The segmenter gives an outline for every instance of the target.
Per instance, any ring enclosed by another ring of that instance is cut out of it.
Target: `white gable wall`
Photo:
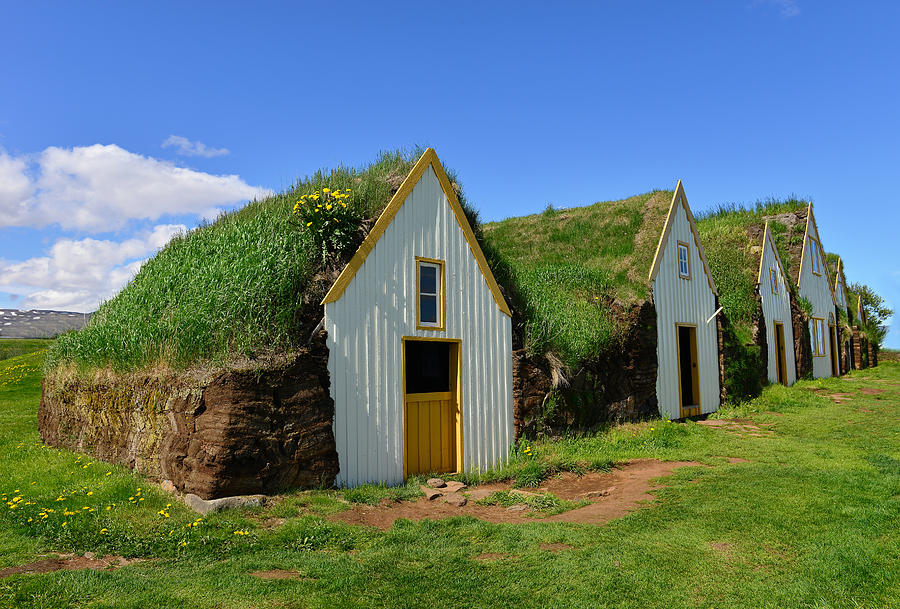
[[[715,296],[711,288],[683,205],[678,204],[670,235],[659,254],[662,258],[657,276],[653,282],[653,297],[657,314],[658,343],[657,348],[658,373],[657,378],[657,395],[660,413],[674,419],[681,417],[679,391],[679,366],[676,323],[696,325],[701,403],[701,413],[715,412],[720,404],[717,328],[716,319],[706,323],[716,310]],[[678,240],[690,245],[691,280],[680,279],[678,272],[677,244]]]
[[[785,352],[787,384],[792,385],[796,380],[796,371],[794,341],[791,312],[789,287],[782,267],[778,260],[771,238],[767,232],[765,238],[761,265],[762,273],[759,289],[764,320],[765,324],[768,358],[767,375],[770,382],[777,383],[777,360],[774,323],[779,321],[784,327]],[[775,270],[777,278],[777,294],[772,294],[770,275],[771,268]]]
[[[411,336],[461,339],[463,470],[484,469],[504,463],[513,440],[512,350],[511,319],[500,311],[433,169],[429,165],[338,301],[325,304],[331,395],[335,403],[334,429],[340,468],[337,484],[348,487],[368,482],[399,483],[403,481],[403,402],[401,337]],[[416,256],[445,260],[446,331],[416,330]]]
[[[835,308],[829,278],[825,268],[824,255],[820,261],[820,275],[815,275],[812,270],[812,256],[810,252],[810,237],[817,239],[821,245],[814,220],[810,214],[810,219],[804,249],[798,289],[800,295],[811,302],[813,310],[812,317],[824,319],[824,328],[826,333],[825,348],[825,353],[824,357],[812,356],[812,370],[813,378],[820,378],[832,376],[831,359],[832,351],[829,334],[829,315],[834,316]],[[809,323],[810,340],[813,341],[813,324],[812,319]]]

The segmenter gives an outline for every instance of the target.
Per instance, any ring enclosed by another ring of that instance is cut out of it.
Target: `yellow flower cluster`
[[[531,445],[529,445],[524,448],[523,453],[527,456],[532,456],[532,450],[530,446]]]
[[[351,197],[351,188],[334,190],[327,188],[322,189],[321,196],[318,190],[311,194],[302,195],[296,202],[293,208],[293,214],[301,214],[305,206],[310,205],[305,209],[311,209],[313,213],[328,212],[340,205],[343,209],[347,209],[347,203],[343,200]],[[313,220],[306,221],[306,226],[309,227],[315,224]],[[337,222],[337,218],[333,218],[329,221]],[[323,222],[327,224],[329,220]]]
[[[234,535],[238,535],[245,536],[250,535],[250,532],[246,530],[236,530],[235,532],[234,530]]]

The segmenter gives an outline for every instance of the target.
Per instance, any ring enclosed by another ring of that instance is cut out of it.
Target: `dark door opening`
[[[677,325],[678,340],[679,378],[681,417],[700,415],[700,397],[696,331],[696,327]]]
[[[777,376],[777,382],[787,386],[786,363],[786,357],[784,333],[783,323],[775,322],[775,338],[776,354]]]
[[[405,394],[412,394],[440,392],[451,391],[450,357],[451,343],[434,341],[420,341],[406,340],[405,345],[405,373],[406,381]]]
[[[838,360],[836,330],[835,326],[830,326],[829,330],[831,350],[831,360],[832,376],[840,376],[840,370]]]

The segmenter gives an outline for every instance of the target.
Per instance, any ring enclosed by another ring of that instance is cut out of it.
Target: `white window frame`
[[[432,330],[441,331],[445,330],[445,279],[444,268],[445,262],[441,260],[421,257],[416,257],[416,291],[415,295],[416,307],[416,328],[422,330]],[[436,272],[436,281],[435,292],[423,292],[421,286],[421,271],[422,267],[434,268]],[[422,320],[422,313],[421,300],[422,296],[434,297],[436,305],[436,320],[432,322]]]
[[[690,250],[689,245],[686,243],[681,241],[677,241],[676,249],[676,253],[678,269],[678,274],[680,278],[688,280],[691,279],[691,273]],[[684,261],[681,260],[681,251],[684,251],[685,255]],[[682,266],[686,267],[686,273],[685,273]],[[683,261],[685,265],[681,265]]]
[[[778,294],[778,281],[776,269],[770,268],[770,285],[773,296]]]

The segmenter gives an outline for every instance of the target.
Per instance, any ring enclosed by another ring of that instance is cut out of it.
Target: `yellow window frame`
[[[813,322],[812,345],[813,357],[825,357],[826,355],[824,345],[825,347],[825,319],[812,317],[811,320]],[[820,349],[820,341],[822,349]]]
[[[443,260],[416,256],[416,275],[415,290],[416,312],[416,327],[418,330],[441,331],[446,331],[445,282],[445,261]],[[424,323],[421,320],[421,311],[420,270],[422,263],[439,267],[438,282],[439,282],[437,298],[438,302],[437,310],[438,316],[438,320],[436,324]]]
[[[676,248],[676,262],[678,269],[678,275],[681,279],[690,280],[692,276],[692,272],[690,256],[690,246],[685,242],[681,241],[677,241]],[[686,252],[686,261],[688,270],[687,275],[682,274],[681,269],[680,248],[683,246]]]

